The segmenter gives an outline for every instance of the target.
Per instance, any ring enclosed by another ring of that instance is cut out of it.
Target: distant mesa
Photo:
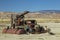
[[[38,12],[45,13],[60,13],[60,10],[43,10],[41,11]]]

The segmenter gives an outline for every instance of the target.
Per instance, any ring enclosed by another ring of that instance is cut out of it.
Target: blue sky
[[[60,0],[0,0],[0,13],[1,11],[4,12],[16,12],[29,11],[34,11],[47,10],[60,10]]]

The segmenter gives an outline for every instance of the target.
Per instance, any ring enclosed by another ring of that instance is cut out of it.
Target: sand
[[[60,28],[60,23],[38,23],[42,26],[46,26],[47,25],[50,29],[51,27],[51,32],[55,33],[55,35],[51,35],[47,33],[41,34],[27,34],[29,35],[25,34],[21,35],[13,34],[2,34],[2,29],[5,27],[0,27],[0,40],[60,40],[60,30],[59,32]]]

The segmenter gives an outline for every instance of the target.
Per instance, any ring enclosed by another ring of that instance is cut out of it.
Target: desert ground
[[[42,26],[44,26],[42,27],[49,26],[47,27],[51,29],[51,32],[55,33],[55,35],[51,35],[47,33],[41,34],[27,34],[29,35],[25,34],[20,35],[14,34],[3,34],[2,31],[4,27],[5,29],[5,26],[3,27],[0,26],[0,40],[60,40],[60,23],[37,23]]]

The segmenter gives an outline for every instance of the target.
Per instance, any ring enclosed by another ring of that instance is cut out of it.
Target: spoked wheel
[[[18,34],[26,34],[26,31],[24,29],[20,29],[15,33]]]
[[[6,33],[7,31],[7,29],[5,27],[2,32],[2,33]]]

